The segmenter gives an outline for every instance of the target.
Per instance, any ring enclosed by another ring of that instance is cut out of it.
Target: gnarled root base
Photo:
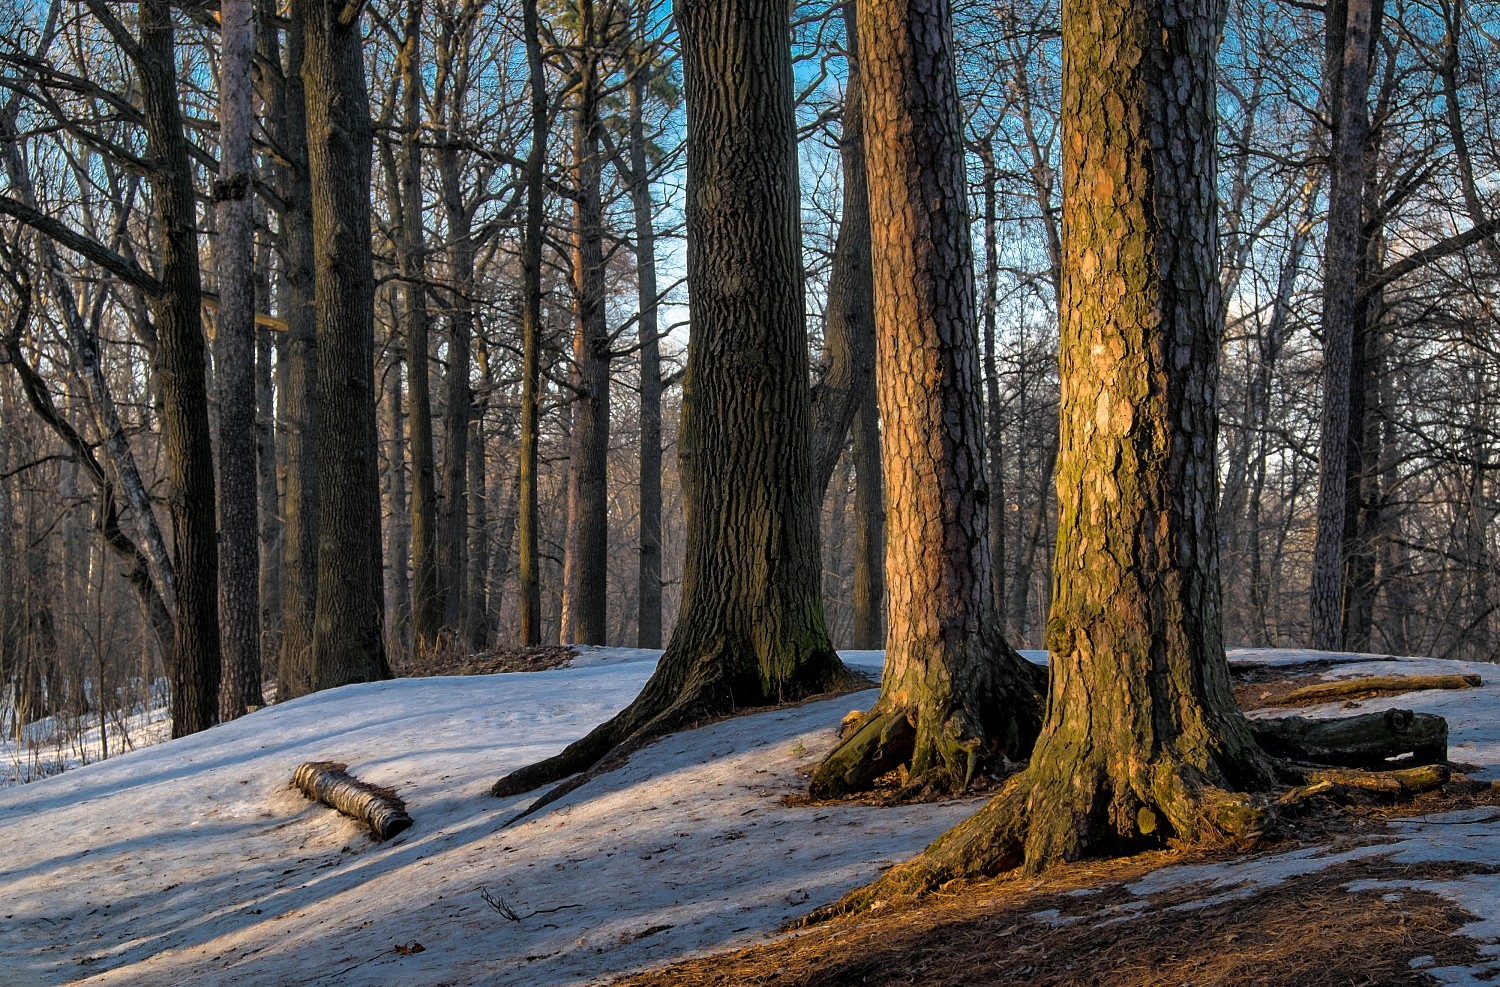
[[[1162,760],[1124,791],[1113,791],[1108,777],[1100,770],[1086,783],[1087,773],[1066,777],[1022,772],[977,814],[946,832],[914,859],[892,868],[876,881],[809,915],[801,924],[812,924],[833,916],[873,908],[886,901],[928,893],[954,881],[988,878],[1021,867],[1034,873],[1051,864],[1090,856],[1124,854],[1163,846],[1170,840],[1196,844],[1250,843],[1262,835],[1269,820],[1269,808],[1263,799],[1209,785],[1199,770],[1183,762]]]
[[[995,698],[975,702],[972,707],[939,701],[902,704],[883,694],[868,714],[846,720],[845,736],[814,771],[808,791],[813,798],[834,799],[870,789],[878,778],[895,769],[905,767],[902,799],[924,799],[967,791],[977,776],[1002,774],[1009,762],[1021,762],[1028,756],[1040,730],[1047,673],[1002,646],[1010,658],[989,673],[996,681],[985,692]]]
[[[777,695],[769,695],[759,678],[732,674],[737,665],[717,650],[704,652],[691,659],[677,657],[669,650],[640,694],[630,705],[558,754],[509,773],[492,785],[491,794],[500,798],[520,794],[551,784],[556,785],[504,823],[509,826],[601,775],[620,766],[634,752],[668,734],[747,708],[800,699],[852,685],[855,680],[831,650],[805,663],[801,677]]]

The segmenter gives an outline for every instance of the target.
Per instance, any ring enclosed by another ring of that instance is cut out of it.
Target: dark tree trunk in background
[[[1189,0],[1066,0],[1063,10],[1064,253],[1061,304],[1061,446],[1058,463],[1059,533],[1048,641],[1053,660],[1046,720],[1026,772],[976,816],[940,837],[923,855],[858,894],[861,901],[1026,864],[1032,871],[1059,860],[1257,832],[1265,812],[1238,790],[1269,782],[1268,769],[1234,700],[1220,636],[1215,507],[1215,384],[1220,315],[1215,200],[1215,62],[1220,6]]]
[[[471,430],[479,432],[470,379],[475,321],[475,246],[472,231],[472,213],[464,201],[457,156],[451,142],[444,142],[437,156],[447,237],[445,255],[448,284],[448,316],[449,337],[446,408],[443,416],[445,457],[442,473],[442,501],[438,557],[445,592],[443,618],[446,626],[458,632],[471,631],[484,601],[474,598],[470,577],[470,464],[473,457]],[[475,523],[483,531],[483,521],[477,516],[482,506],[474,502]],[[482,471],[477,482],[483,484]]]
[[[150,158],[157,164],[153,176],[153,210],[158,232],[160,294],[151,299],[158,340],[156,369],[162,397],[162,437],[167,463],[167,495],[172,513],[176,586],[175,641],[171,660],[173,737],[185,736],[217,722],[221,661],[218,612],[218,569],[213,462],[208,416],[196,212],[188,152],[179,109],[172,13],[165,0],[143,0],[139,9],[139,71]]]
[[[568,476],[568,519],[565,536],[561,644],[605,644],[608,526],[607,473],[610,401],[610,343],[605,311],[606,293],[603,253],[603,214],[601,200],[602,159],[600,153],[600,33],[592,0],[578,0],[580,54],[573,120],[574,227],[572,241],[572,267],[576,322],[573,344],[573,398],[570,466]]]
[[[382,624],[383,597],[377,471],[373,357],[373,270],[370,221],[371,127],[364,75],[358,8],[325,0],[311,0],[298,8],[306,46],[303,73],[307,111],[308,153],[315,251],[319,429],[318,460],[319,522],[317,603],[312,656],[311,687],[321,689],[387,677]]]
[[[255,16],[253,0],[223,0],[220,6],[221,46],[219,69],[220,171],[213,190],[219,230],[214,253],[219,292],[215,366],[218,389],[218,497],[221,625],[223,645],[223,674],[220,686],[219,715],[224,721],[242,715],[250,705],[260,706],[260,617],[256,437],[254,239],[252,63],[255,55]]]
[[[889,624],[881,697],[858,729],[823,761],[811,780],[814,795],[834,795],[864,788],[885,772],[905,764],[908,789],[947,792],[964,790],[976,775],[1026,756],[1039,726],[1045,674],[1016,654],[1002,638],[992,595],[983,458],[983,428],[962,128],[955,72],[951,11],[946,0],[860,3],[858,23],[864,92],[864,116],[871,213],[882,220],[872,228],[878,388],[886,501],[886,578]]]
[[[861,400],[869,393],[875,372],[875,322],[871,259],[870,199],[867,185],[863,88],[855,6],[851,0],[843,5],[848,51],[840,153],[843,180],[841,214],[829,281],[824,336],[828,367],[813,391],[811,438],[814,489],[820,504],[846,445]]]
[[[278,311],[288,325],[286,352],[286,389],[280,394],[285,422],[284,553],[282,636],[277,681],[277,701],[284,701],[310,692],[312,644],[318,585],[317,568],[319,529],[317,380],[319,375],[317,326],[314,311],[315,279],[311,185],[308,169],[308,140],[305,92],[302,76],[305,48],[301,19],[293,16],[286,25],[286,54],[280,95],[284,112],[272,115],[271,122],[287,159],[280,172],[279,194],[284,207],[278,221],[282,250],[282,276],[278,282]]]
[[[809,469],[807,360],[800,252],[789,33],[785,5],[771,0],[683,0],[676,9],[682,39],[688,139],[687,275],[695,313],[686,373],[680,444],[687,532],[682,609],[669,646],[641,695],[622,712],[553,758],[513,773],[495,784],[496,795],[515,794],[590,768],[622,743],[628,747],[714,715],[821,692],[845,680],[846,674],[827,637],[822,616],[816,507]]]
[[[1373,23],[1380,0],[1331,0],[1325,10],[1327,42],[1324,84],[1332,127],[1329,161],[1329,199],[1323,271],[1323,405],[1320,421],[1318,505],[1310,604],[1313,648],[1340,651],[1344,644],[1343,621],[1350,428],[1352,423],[1351,390],[1356,384],[1355,348],[1361,316],[1359,292],[1362,263],[1365,157],[1370,124],[1368,113],[1369,63]]]
[[[640,513],[637,584],[638,593],[637,648],[660,648],[662,639],[662,495],[661,491],[662,445],[661,381],[655,245],[650,175],[643,115],[651,76],[645,24],[647,5],[642,4],[638,12],[637,40],[641,64],[637,65],[629,87],[630,195],[632,201],[639,315],[637,334],[639,349],[640,396],[639,407],[640,433],[639,481]]]
[[[430,320],[426,298],[421,169],[421,0],[408,0],[401,53],[402,135],[398,194],[395,198],[398,224],[397,243],[398,270],[402,280],[402,320],[405,333],[408,399],[407,420],[407,449],[411,465],[410,490],[410,554],[414,648],[423,656],[435,645],[444,619],[444,596],[438,561],[438,523],[429,358]]]
[[[522,343],[523,357],[519,463],[518,522],[518,603],[521,645],[533,648],[541,643],[538,471],[541,303],[541,270],[546,200],[545,173],[548,115],[537,0],[522,0],[523,31],[528,69],[531,128],[531,144],[525,168],[527,206],[522,242],[522,292],[523,298]]]
[[[880,650],[885,646],[885,581],[884,577],[885,531],[884,489],[881,462],[879,418],[874,378],[867,379],[853,427],[853,456],[856,474],[855,501],[855,548],[853,594],[853,648]]]

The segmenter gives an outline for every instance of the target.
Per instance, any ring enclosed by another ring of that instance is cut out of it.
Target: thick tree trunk
[[[828,755],[811,780],[814,795],[836,795],[866,787],[879,775],[905,764],[909,790],[962,791],[978,773],[995,770],[1028,754],[1039,726],[1044,673],[1018,656],[1003,639],[993,601],[983,458],[983,432],[966,183],[950,9],[945,0],[861,4],[859,15],[871,212],[883,219],[872,231],[877,343],[877,378],[886,500],[886,578],[890,619],[881,697],[860,729]]]
[[[256,439],[254,240],[252,64],[255,52],[255,17],[253,0],[222,0],[220,11],[222,44],[219,65],[220,172],[213,189],[219,227],[214,256],[219,290],[215,367],[218,390],[218,497],[221,627],[223,644],[223,671],[219,699],[219,718],[226,720],[241,716],[249,705],[261,706],[260,685],[259,568]]]
[[[809,476],[807,358],[798,229],[789,36],[785,5],[769,0],[685,0],[676,7],[682,37],[688,133],[687,267],[694,321],[689,348],[680,443],[687,530],[682,610],[669,646],[641,695],[622,712],[558,755],[499,780],[494,794],[512,794],[589,769],[608,755],[707,717],[823,691],[846,680],[846,674],[826,635],[822,616],[816,508]]]
[[[139,16],[141,38],[138,61],[149,154],[158,167],[153,174],[153,208],[158,231],[159,280],[163,291],[151,299],[158,339],[157,372],[162,394],[162,435],[167,464],[167,496],[172,509],[176,579],[176,636],[171,662],[173,737],[180,737],[206,728],[217,722],[221,661],[218,612],[218,549],[216,536],[213,456],[209,431],[196,212],[187,146],[179,108],[172,13],[165,0],[142,0]],[[253,496],[253,451],[249,492]]]
[[[475,319],[475,246],[472,234],[472,213],[463,199],[458,159],[450,141],[437,154],[447,235],[445,257],[448,281],[449,341],[446,381],[446,405],[443,418],[445,455],[442,473],[442,500],[438,557],[445,591],[443,617],[445,625],[458,633],[472,628],[483,600],[474,600],[470,578],[470,513],[475,513],[475,524],[483,525],[478,516],[483,506],[470,500],[470,462],[473,456],[471,430],[478,432],[470,378]],[[482,489],[482,471],[476,479]]]
[[[301,19],[293,16],[287,24],[282,113],[272,118],[287,159],[281,174],[280,196],[285,207],[279,218],[283,271],[278,283],[278,311],[288,325],[286,387],[281,397],[285,426],[284,590],[283,629],[277,679],[277,701],[284,701],[311,692],[311,656],[317,596],[317,563],[319,528],[317,380],[319,376],[317,326],[314,312],[315,278],[311,184],[308,169],[308,140],[305,92],[302,76],[305,48]]]
[[[1318,505],[1310,604],[1312,647],[1339,651],[1343,646],[1343,623],[1346,519],[1348,508],[1348,466],[1356,323],[1360,320],[1359,275],[1364,242],[1363,213],[1366,149],[1369,131],[1368,100],[1370,48],[1375,7],[1382,0],[1331,0],[1327,7],[1327,60],[1325,90],[1333,124],[1329,162],[1330,187],[1323,275],[1323,406],[1320,418]]]
[[[545,215],[545,171],[548,117],[537,0],[522,0],[523,30],[527,61],[532,140],[525,167],[527,204],[522,242],[522,273],[523,287],[522,347],[523,357],[519,463],[518,522],[518,603],[521,645],[532,648],[541,644],[538,472],[541,304],[542,300],[541,268]]]
[[[327,0],[314,0],[298,7],[306,48],[303,72],[306,99],[316,278],[315,306],[319,355],[318,398],[320,441],[318,445],[319,522],[317,606],[313,640],[311,685],[316,690],[388,676],[383,646],[381,565],[373,369],[373,270],[369,208],[371,128],[364,75],[358,8]]]
[[[605,311],[606,293],[603,255],[602,168],[599,106],[602,82],[599,76],[599,33],[592,0],[578,0],[580,54],[573,120],[574,228],[572,238],[572,267],[576,322],[573,344],[573,406],[564,561],[561,644],[605,644],[608,525],[607,480],[610,391],[610,343]]]
[[[924,854],[858,894],[860,898],[931,887],[952,878],[1162,845],[1165,841],[1254,836],[1266,811],[1239,790],[1270,783],[1268,767],[1234,701],[1220,634],[1215,515],[1215,376],[1219,316],[1215,199],[1215,57],[1219,7],[1190,0],[1065,0],[1062,38],[1068,55],[1063,79],[1064,242],[1061,339],[1062,423],[1058,466],[1059,530],[1048,638],[1052,675],[1045,723],[1027,771],[975,817],[941,837]]]

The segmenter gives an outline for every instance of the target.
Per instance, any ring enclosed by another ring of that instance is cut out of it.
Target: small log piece
[[[1448,722],[1440,716],[1397,709],[1335,719],[1314,719],[1295,716],[1271,719],[1251,719],[1250,724],[1255,740],[1268,754],[1288,760],[1346,767],[1385,767],[1388,759],[1410,753],[1418,763],[1435,763],[1447,761]]]
[[[413,821],[406,811],[405,804],[393,791],[363,782],[346,773],[347,764],[333,762],[305,762],[294,771],[293,784],[307,796],[359,821],[367,826],[377,841],[383,841],[409,828]]]
[[[1366,676],[1312,684],[1295,690],[1281,699],[1288,703],[1318,702],[1354,696],[1386,695],[1428,690],[1453,690],[1477,687],[1483,684],[1480,676],[1473,674],[1447,674],[1414,676]]]

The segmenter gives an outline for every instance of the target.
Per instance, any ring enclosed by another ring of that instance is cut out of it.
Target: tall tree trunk
[[[261,706],[260,685],[259,568],[256,440],[254,241],[252,132],[254,127],[252,68],[255,52],[255,14],[253,0],[222,0],[220,7],[221,43],[219,70],[220,171],[213,190],[219,226],[215,254],[219,293],[215,368],[218,387],[218,493],[220,592],[220,623],[223,645],[223,670],[219,699],[219,718],[226,720],[241,716],[249,705]]]
[[[877,384],[886,498],[886,575],[889,621],[881,696],[861,727],[830,753],[811,779],[814,795],[833,795],[863,788],[898,765],[907,765],[907,788],[940,792],[964,790],[975,777],[1028,753],[1039,725],[1045,674],[1021,658],[1003,639],[993,602],[983,459],[983,427],[963,137],[955,70],[951,11],[947,0],[867,1],[858,10],[864,82],[864,113],[871,212],[883,220],[872,228],[877,342]]]
[[[286,151],[279,192],[284,207],[278,221],[282,253],[282,276],[278,282],[278,312],[287,325],[287,387],[280,396],[285,420],[285,507],[282,636],[277,679],[277,701],[285,701],[310,692],[312,645],[318,586],[317,565],[319,526],[317,381],[319,376],[317,325],[314,311],[315,279],[311,180],[308,169],[308,137],[305,89],[301,74],[306,50],[301,17],[293,17],[287,22],[285,63],[280,94],[283,112],[270,115],[279,144]]]
[[[283,549],[278,474],[278,455],[273,358],[277,351],[286,352],[276,331],[266,328],[258,331],[256,345],[256,407],[255,440],[257,471],[259,535],[259,582],[261,679],[265,677],[264,656],[276,654],[279,647],[282,603],[281,583]],[[258,248],[256,284],[257,309],[261,311],[271,311],[269,276],[272,265],[272,249],[264,237]],[[258,705],[264,701],[263,695],[257,699]],[[262,213],[262,225],[268,228]]]
[[[383,644],[383,597],[377,471],[373,353],[373,269],[370,222],[371,121],[365,84],[358,8],[329,0],[310,0],[298,8],[306,46],[303,74],[306,99],[316,278],[315,301],[318,341],[318,414],[321,440],[318,445],[319,532],[317,605],[312,649],[312,688],[321,689],[388,676]]]
[[[218,550],[216,537],[213,459],[208,419],[196,211],[187,149],[179,108],[172,13],[166,0],[142,0],[139,15],[140,39],[138,64],[150,158],[157,164],[153,176],[153,212],[159,235],[158,252],[161,293],[151,299],[158,339],[157,372],[162,394],[162,434],[167,463],[167,491],[172,510],[176,580],[176,633],[171,663],[173,737],[185,736],[217,722],[221,661],[218,613]]]
[[[1325,11],[1327,38],[1325,90],[1333,124],[1329,162],[1330,188],[1324,259],[1323,334],[1323,406],[1320,418],[1318,503],[1310,604],[1312,647],[1339,651],[1343,646],[1343,616],[1349,444],[1356,324],[1360,319],[1359,277],[1363,250],[1363,212],[1366,150],[1369,130],[1368,103],[1370,45],[1375,8],[1382,0],[1330,0]]]
[[[855,2],[848,0],[842,8],[848,47],[844,105],[842,109],[843,132],[839,144],[843,185],[840,221],[829,280],[824,336],[828,368],[813,390],[811,435],[814,488],[820,503],[846,445],[859,404],[875,375],[876,337],[871,260],[870,200],[867,179],[863,84]]]
[[[458,633],[470,628],[482,603],[471,598],[469,574],[470,502],[471,423],[476,413],[470,379],[475,320],[475,245],[472,230],[472,213],[464,200],[456,151],[450,139],[443,142],[437,155],[447,236],[445,258],[450,289],[448,293],[449,335],[446,406],[443,419],[445,456],[442,474],[442,501],[438,557],[445,591],[443,622]]]
[[[666,651],[640,696],[622,712],[555,756],[497,781],[495,795],[519,793],[592,767],[621,744],[630,747],[709,716],[817,693],[845,680],[846,674],[826,635],[820,598],[817,517],[809,466],[806,332],[799,241],[790,41],[785,5],[774,0],[681,0],[676,9],[682,39],[688,139],[687,274],[694,309],[679,443],[688,534],[681,613]]]
[[[572,253],[576,322],[573,344],[574,390],[568,494],[568,516],[565,538],[561,643],[605,644],[608,531],[607,476],[610,394],[610,342],[606,321],[599,107],[602,83],[599,61],[601,40],[593,0],[577,0],[579,51],[573,126],[574,223]]]
[[[525,167],[527,201],[522,246],[523,311],[522,326],[523,363],[519,461],[518,588],[521,644],[533,648],[541,643],[538,471],[542,273],[541,269],[545,215],[545,170],[549,124],[537,0],[522,0],[523,31],[528,69],[531,133],[531,143]]]
[[[390,639],[399,646],[401,654],[409,658],[413,655],[412,598],[410,570],[403,562],[411,556],[411,537],[408,487],[407,482],[408,469],[403,388],[400,373],[391,367],[388,377],[385,397],[390,451],[387,458],[390,480],[386,513],[391,520],[388,542],[393,563],[391,567],[391,590]]]
[[[1269,771],[1234,700],[1220,636],[1215,507],[1215,394],[1219,309],[1215,193],[1215,58],[1221,6],[1191,0],[1065,0],[1063,11],[1064,238],[1061,340],[1061,448],[1058,465],[1059,531],[1048,639],[1052,674],[1045,722],[1027,771],[979,814],[938,839],[924,854],[860,894],[862,900],[1025,864],[1033,870],[1057,861],[1257,831],[1265,813],[1237,789],[1269,782]]]
[[[1004,618],[1007,598],[1006,573],[1006,502],[1003,450],[1003,430],[997,354],[998,263],[997,218],[998,177],[992,148],[987,142],[981,149],[983,192],[983,237],[985,284],[982,327],[985,393],[985,464],[989,491],[988,510],[990,549],[992,564],[992,597]]]
[[[639,484],[640,511],[637,578],[637,648],[660,648],[662,639],[662,495],[661,490],[662,444],[661,382],[654,222],[644,112],[651,72],[646,34],[647,5],[641,4],[637,14],[638,59],[629,87],[630,194],[633,210],[638,309],[637,329],[640,383],[639,415],[640,427]]]
[[[401,275],[408,384],[407,447],[411,465],[410,529],[414,644],[418,654],[426,655],[435,645],[444,620],[444,593],[438,561],[438,523],[432,410],[430,392],[429,343],[430,321],[426,299],[420,121],[422,84],[421,65],[421,0],[408,0],[400,55],[403,129],[399,170],[397,266]]]
[[[488,469],[482,418],[477,417],[468,431],[466,449],[468,460],[467,480],[468,484],[467,499],[472,520],[465,528],[466,549],[464,578],[466,583],[462,628],[470,652],[483,651],[488,645],[490,636],[488,618],[489,611],[487,585],[489,557]]]

